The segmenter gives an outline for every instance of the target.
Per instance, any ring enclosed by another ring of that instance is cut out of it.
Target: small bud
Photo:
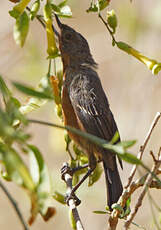
[[[158,74],[161,69],[161,63],[158,63],[154,65],[152,69],[152,74],[156,75],[157,74]]]

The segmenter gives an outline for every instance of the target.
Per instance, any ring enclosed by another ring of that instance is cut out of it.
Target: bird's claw
[[[66,164],[62,166],[64,167],[61,168],[61,177],[64,181],[65,179],[65,174],[68,174],[72,176],[73,175],[73,171],[72,170],[69,166],[70,165]]]
[[[75,194],[71,192],[70,194],[66,195],[65,201],[69,207],[69,202],[72,198],[73,199],[76,206],[80,205],[81,201]]]

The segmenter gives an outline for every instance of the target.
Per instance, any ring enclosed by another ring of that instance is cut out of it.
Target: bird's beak
[[[57,24],[61,31],[62,27],[62,24],[59,19],[57,15],[55,14],[54,13],[56,20]],[[52,26],[56,36],[59,38],[60,37],[60,33],[58,32],[54,26],[53,24]]]
[[[62,24],[59,19],[57,15],[55,14],[56,21],[59,28],[62,29]]]

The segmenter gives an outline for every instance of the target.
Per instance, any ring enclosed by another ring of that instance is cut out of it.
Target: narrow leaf
[[[62,194],[56,191],[55,191],[53,195],[51,196],[60,203],[62,204],[66,204],[65,200],[65,196]]]
[[[119,143],[117,144],[123,146],[125,148],[129,148],[133,146],[136,142],[136,140],[132,140],[128,141],[122,141]]]
[[[109,212],[101,211],[93,211],[93,213],[98,214],[107,214]]]
[[[0,78],[0,90],[3,96],[3,99],[5,103],[5,105],[11,96],[11,93],[3,79],[1,75]]]
[[[13,82],[13,84],[17,89],[25,94],[39,98],[46,99],[53,99],[53,97],[42,92],[37,91],[29,87],[24,85],[17,82]]]
[[[135,155],[128,153],[123,153],[125,154],[121,154],[119,155],[121,159],[129,163],[138,165],[142,165],[142,161],[138,159]]]

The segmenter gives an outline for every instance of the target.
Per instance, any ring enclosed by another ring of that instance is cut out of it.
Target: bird
[[[62,100],[62,107],[64,123],[65,125],[70,126],[98,137],[106,140],[110,142],[118,130],[115,120],[110,108],[108,99],[104,91],[99,77],[97,71],[98,66],[93,58],[87,41],[81,34],[69,26],[61,22],[57,15],[55,15],[58,28],[59,28],[59,33],[53,25],[54,32],[58,37],[59,47],[63,65],[63,75]],[[123,188],[118,169],[116,159],[116,154],[110,150],[102,148],[84,138],[69,131],[68,130],[69,137],[84,150],[88,157],[88,163],[89,169],[87,173],[83,178],[80,184],[91,174],[96,167],[98,160],[103,162],[103,165],[107,190],[107,204],[111,211],[112,204],[116,203],[121,195],[123,190]],[[121,168],[123,168],[121,159],[118,159],[120,163]],[[119,137],[115,144],[120,141],[120,137]]]

